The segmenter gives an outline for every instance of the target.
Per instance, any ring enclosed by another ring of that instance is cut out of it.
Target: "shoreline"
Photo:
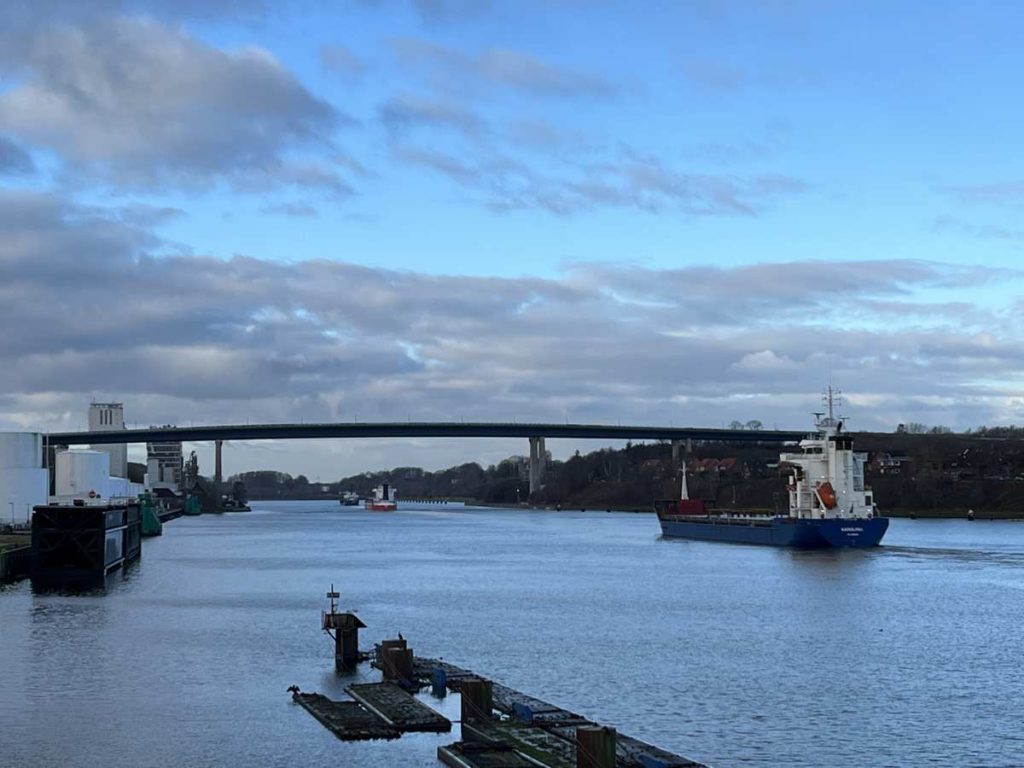
[[[556,504],[548,503],[543,504],[486,502],[463,498],[444,500],[446,501],[471,507],[518,510],[608,513],[615,512],[637,514],[654,514],[654,508],[642,505],[612,505],[596,507],[579,506],[569,503]],[[896,509],[886,511],[885,516],[890,518],[909,519],[935,519],[964,520],[968,519],[968,510],[960,508],[943,508],[941,509]],[[1024,511],[974,509],[974,520],[1024,520]],[[333,497],[315,498],[276,498],[251,498],[249,502],[304,501],[327,502],[338,502]],[[408,503],[424,503],[423,499],[404,500]]]

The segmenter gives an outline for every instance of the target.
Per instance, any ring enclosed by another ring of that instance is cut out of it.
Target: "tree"
[[[746,422],[746,429],[753,431],[759,431],[763,429],[763,425],[761,421],[756,419]]]

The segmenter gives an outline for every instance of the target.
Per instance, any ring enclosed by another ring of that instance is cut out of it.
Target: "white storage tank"
[[[37,469],[42,467],[43,437],[40,433],[22,432],[0,432],[0,468],[28,468]]]
[[[43,437],[40,433],[17,432],[0,432],[0,523],[21,525],[30,523],[33,506],[47,503],[47,471],[42,467]]]
[[[104,503],[108,496],[110,456],[107,452],[88,450],[67,450],[56,453],[55,463],[55,487],[56,497],[61,501],[76,499]]]

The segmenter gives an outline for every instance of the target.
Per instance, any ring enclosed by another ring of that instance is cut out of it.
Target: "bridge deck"
[[[219,425],[164,428],[131,429],[120,431],[49,432],[45,437],[49,445],[111,444],[225,440],[290,440],[299,439],[424,437],[443,438],[465,437],[474,438],[527,438],[531,437],[621,440],[699,440],[774,443],[798,441],[807,435],[805,431],[746,430],[630,425],[464,422],[409,422],[405,423],[334,423],[310,424]]]

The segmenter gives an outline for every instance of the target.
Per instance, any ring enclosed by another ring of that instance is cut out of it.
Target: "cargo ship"
[[[827,412],[815,414],[817,431],[799,443],[797,451],[780,453],[780,466],[790,470],[788,514],[733,512],[716,509],[703,499],[689,499],[685,469],[682,478],[680,499],[656,502],[656,508],[663,536],[690,539],[801,548],[864,547],[878,546],[887,530],[890,520],[878,515],[871,490],[864,486],[865,453],[854,453],[852,437],[843,433],[843,421],[833,416],[837,394],[830,387],[826,394]]]
[[[365,500],[364,505],[365,509],[373,511],[395,511],[397,508],[395,489],[385,482],[375,488],[372,497]]]

